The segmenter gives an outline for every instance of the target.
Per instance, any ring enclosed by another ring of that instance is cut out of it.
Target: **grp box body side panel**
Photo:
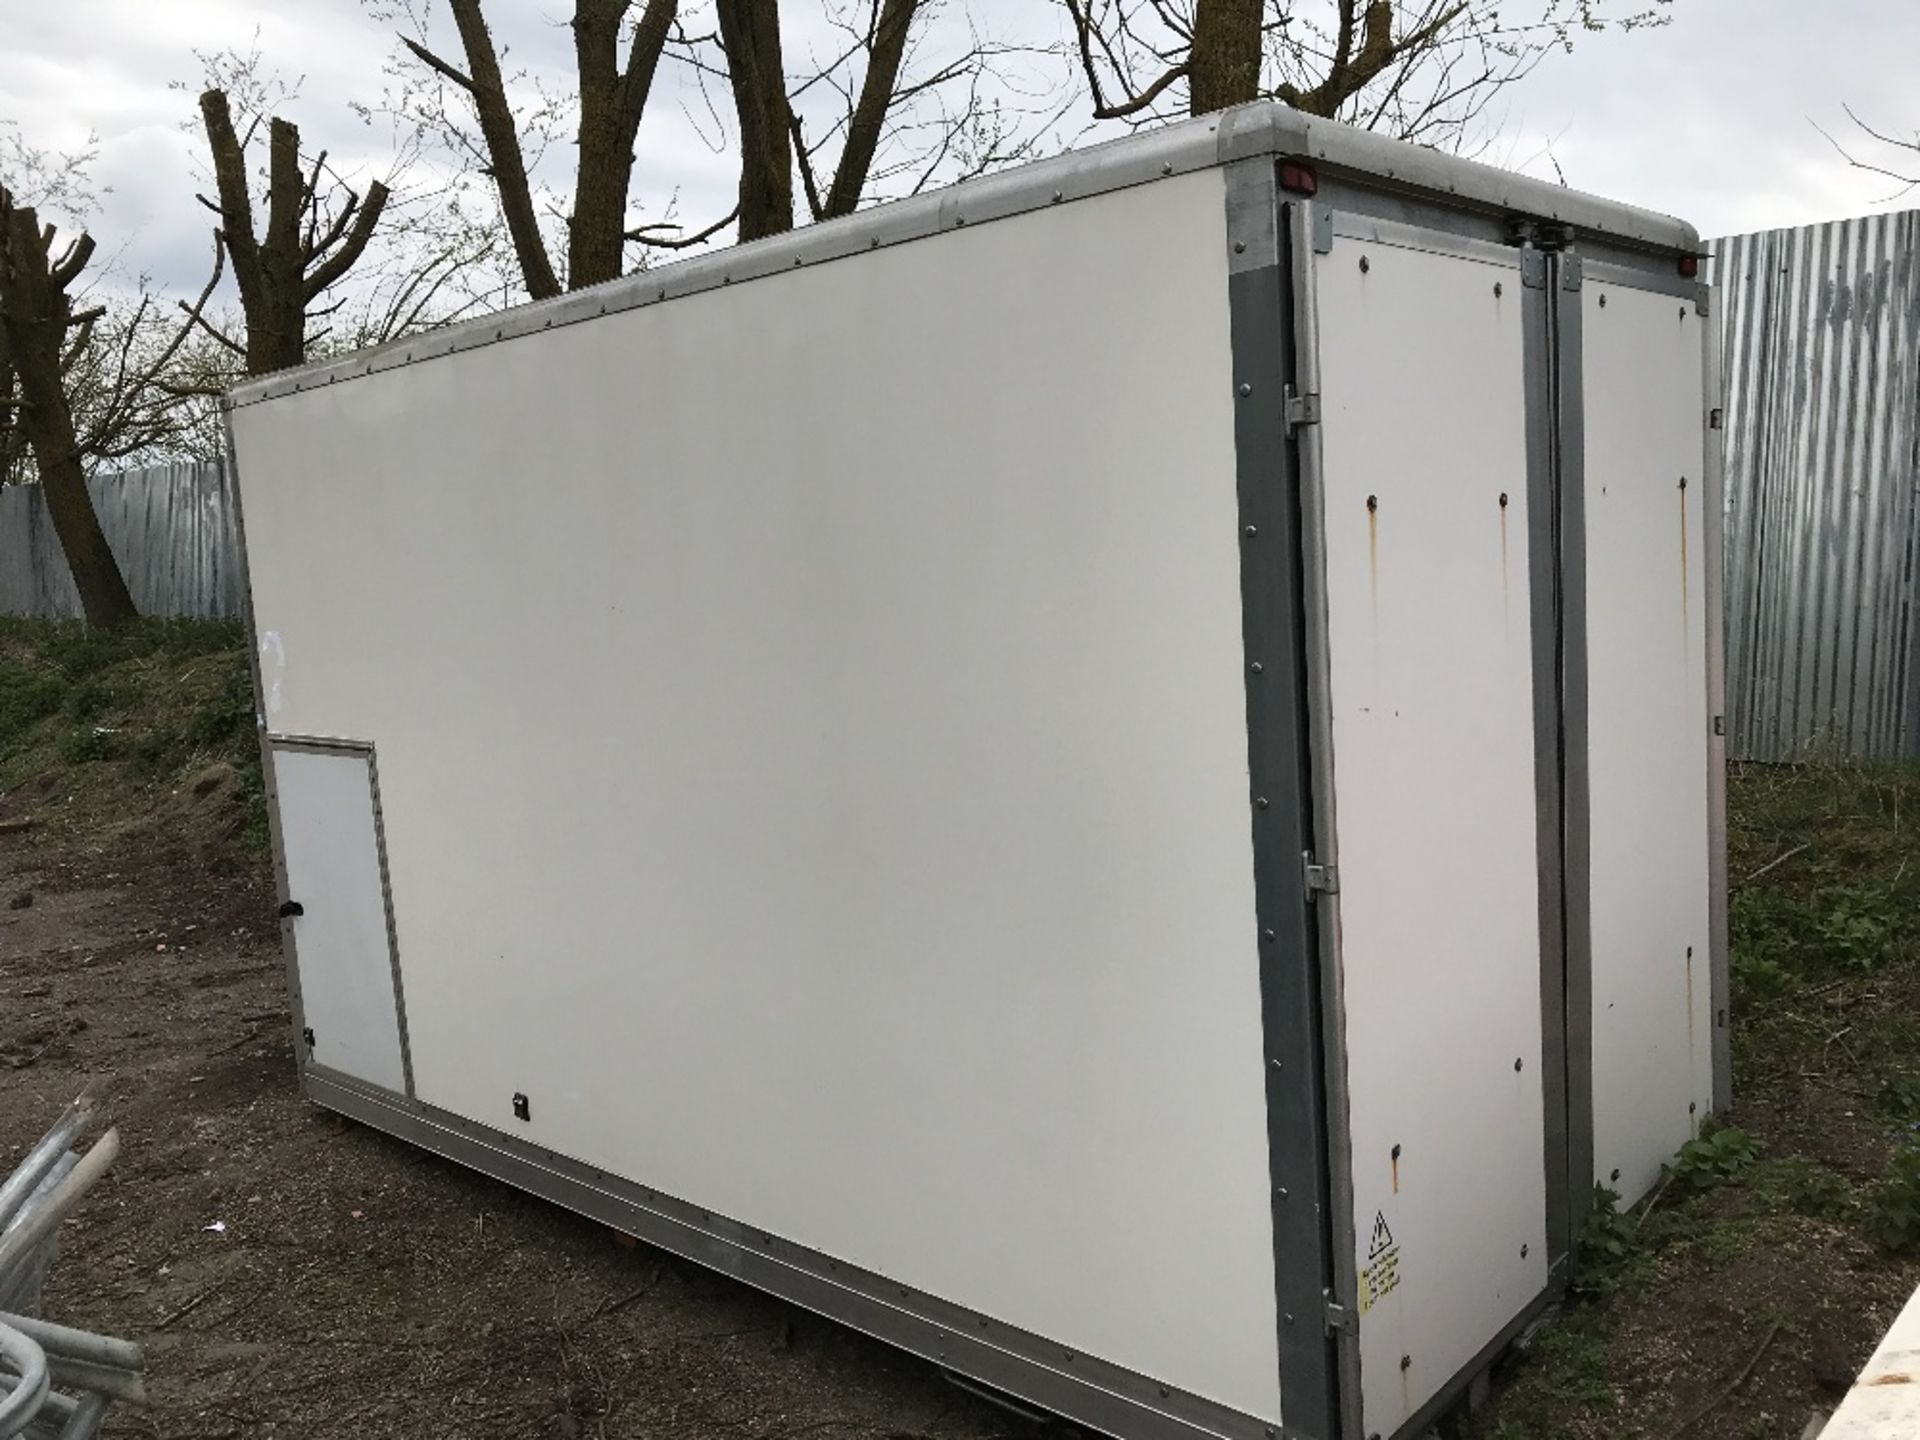
[[[233,417],[270,729],[376,741],[414,1081],[420,1100],[1254,1416],[1278,1419],[1277,1328],[1249,811],[1223,180],[1213,169],[238,408]]]
[[[1329,664],[1364,1433],[1394,1435],[1547,1288],[1541,986],[1523,290],[1514,252],[1445,253],[1447,236],[1432,251],[1342,237],[1318,265]]]
[[[1630,1204],[1656,1184],[1661,1165],[1689,1140],[1713,1102],[1710,761],[1707,619],[1704,348],[1709,324],[1689,298],[1589,279],[1581,295],[1591,920],[1594,1177]]]

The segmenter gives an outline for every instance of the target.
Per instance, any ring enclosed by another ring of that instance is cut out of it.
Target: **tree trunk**
[[[299,168],[297,127],[276,118],[270,123],[268,221],[264,238],[256,238],[245,148],[233,128],[227,98],[219,89],[210,89],[199,98],[212,156],[222,219],[220,234],[231,260],[245,320],[246,373],[257,376],[301,364],[304,358],[305,299],[302,282],[299,225],[304,179]]]
[[[256,237],[245,145],[233,128],[227,96],[217,88],[202,93],[200,104],[214,167],[222,223],[217,233],[231,260],[246,323],[245,361],[248,375],[260,375],[301,365],[305,358],[307,306],[358,262],[377,225],[390,192],[382,182],[370,184],[364,204],[350,193],[329,222],[317,189],[321,172],[317,163],[311,178],[301,168],[298,127],[277,117],[269,122],[268,213],[265,235]]]
[[[619,34],[629,0],[578,0],[573,22],[580,100],[579,157],[569,235],[567,286],[571,290],[617,278],[624,270],[626,215],[637,132],[657,67],[677,12],[676,0],[650,0],[635,29],[625,70],[618,63]]]
[[[291,123],[275,116],[269,123],[269,175],[267,232],[258,247],[261,274],[257,304],[246,312],[248,374],[257,375],[299,366],[304,360],[305,297],[300,228],[306,187],[299,156],[299,130]]]
[[[505,219],[531,300],[545,299],[561,293],[540,230],[514,118],[491,37],[481,9],[481,0],[448,0],[469,62],[468,90],[472,95]]]
[[[741,168],[738,236],[744,242],[790,230],[793,225],[791,122],[781,50],[777,0],[716,0],[721,41],[727,57],[741,135]]]
[[[1258,100],[1262,50],[1262,0],[1197,0],[1188,69],[1190,112],[1196,116]]]
[[[34,456],[51,519],[89,624],[106,627],[136,619],[137,611],[119,567],[101,529],[86,487],[81,457],[60,364],[70,307],[47,250],[51,232],[42,232],[33,209],[0,207],[0,327],[23,403],[16,422]]]

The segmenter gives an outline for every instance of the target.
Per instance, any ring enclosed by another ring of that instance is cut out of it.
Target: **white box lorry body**
[[[1714,351],[1684,224],[1261,105],[1178,125],[256,383],[232,396],[230,419],[302,1081],[311,1098],[870,1332],[1005,1393],[1121,1436],[1388,1437],[1414,1433],[1563,1287],[1595,1183],[1634,1199],[1726,1092]]]

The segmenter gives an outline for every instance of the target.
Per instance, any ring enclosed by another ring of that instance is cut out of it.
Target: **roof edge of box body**
[[[1305,159],[1319,169],[1363,185],[1425,197],[1477,210],[1558,223],[1632,248],[1679,255],[1699,253],[1701,245],[1694,227],[1673,218],[1304,114],[1278,102],[1265,101],[1141,132],[759,240],[627,275],[619,279],[249,381],[229,392],[228,405],[243,406],[524,335],[890,246],[1261,155]]]

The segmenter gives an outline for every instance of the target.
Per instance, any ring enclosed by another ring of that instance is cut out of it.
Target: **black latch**
[[[304,1027],[301,1033],[302,1040],[308,1051],[310,1057],[315,1045],[315,1031],[310,1027]]]
[[[297,917],[303,915],[304,911],[303,905],[299,901],[289,900],[280,905],[278,909],[278,916],[283,919]]]
[[[1574,237],[1572,227],[1564,223],[1534,219],[1522,216],[1510,216],[1506,225],[1506,238],[1509,245],[1517,247],[1532,247],[1542,251],[1562,251],[1572,244]]]
[[[516,1118],[522,1121],[530,1121],[530,1107],[528,1095],[516,1092],[512,1098],[512,1109]]]

